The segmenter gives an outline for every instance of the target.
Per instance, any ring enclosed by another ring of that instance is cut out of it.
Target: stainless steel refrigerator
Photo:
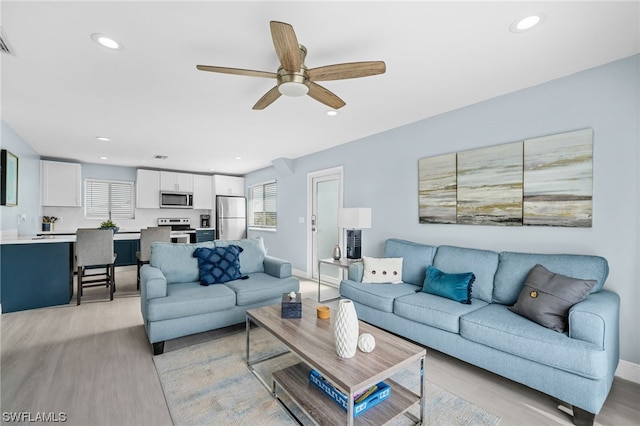
[[[216,239],[233,240],[247,238],[247,202],[245,197],[237,196],[216,196]]]

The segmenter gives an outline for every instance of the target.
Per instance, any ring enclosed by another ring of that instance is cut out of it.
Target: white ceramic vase
[[[347,299],[343,299],[339,301],[334,323],[334,332],[337,356],[344,358],[350,358],[355,355],[358,343],[359,331],[358,319],[353,302]]]

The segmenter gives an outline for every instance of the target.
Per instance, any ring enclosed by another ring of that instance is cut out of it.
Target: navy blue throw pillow
[[[443,272],[432,266],[428,266],[422,290],[423,292],[432,294],[447,298],[465,304],[471,304],[472,285],[475,280],[475,276],[472,272],[465,273],[451,274]]]
[[[198,248],[194,251],[193,256],[197,257],[199,269],[201,285],[206,286],[213,284],[219,284],[239,279],[241,278],[239,256],[243,249],[235,244],[224,247],[205,248],[205,247]]]

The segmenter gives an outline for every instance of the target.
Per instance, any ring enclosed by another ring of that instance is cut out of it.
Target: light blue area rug
[[[296,424],[263,386],[247,368],[245,361],[245,348],[246,336],[243,331],[203,343],[183,348],[154,357],[154,361],[174,425],[292,425]],[[493,426],[500,422],[498,418],[432,383],[426,382],[426,425],[482,425]],[[263,329],[251,329],[251,359],[281,352],[286,348]],[[261,376],[270,382],[270,372],[300,362],[294,355],[285,355],[261,364],[256,367]],[[417,393],[420,384],[415,371],[409,370],[393,376],[394,380]],[[403,415],[391,422],[396,425],[411,424],[410,420]],[[410,411],[418,415],[417,406]],[[303,424],[312,424],[307,420],[303,419]],[[301,414],[296,407],[295,412]]]

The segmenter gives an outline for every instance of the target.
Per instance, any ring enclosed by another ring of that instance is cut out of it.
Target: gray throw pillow
[[[559,332],[564,332],[567,327],[568,310],[575,304],[586,299],[592,288],[597,284],[596,280],[577,279],[551,272],[538,263],[530,271],[515,305],[509,309],[543,326]]]

